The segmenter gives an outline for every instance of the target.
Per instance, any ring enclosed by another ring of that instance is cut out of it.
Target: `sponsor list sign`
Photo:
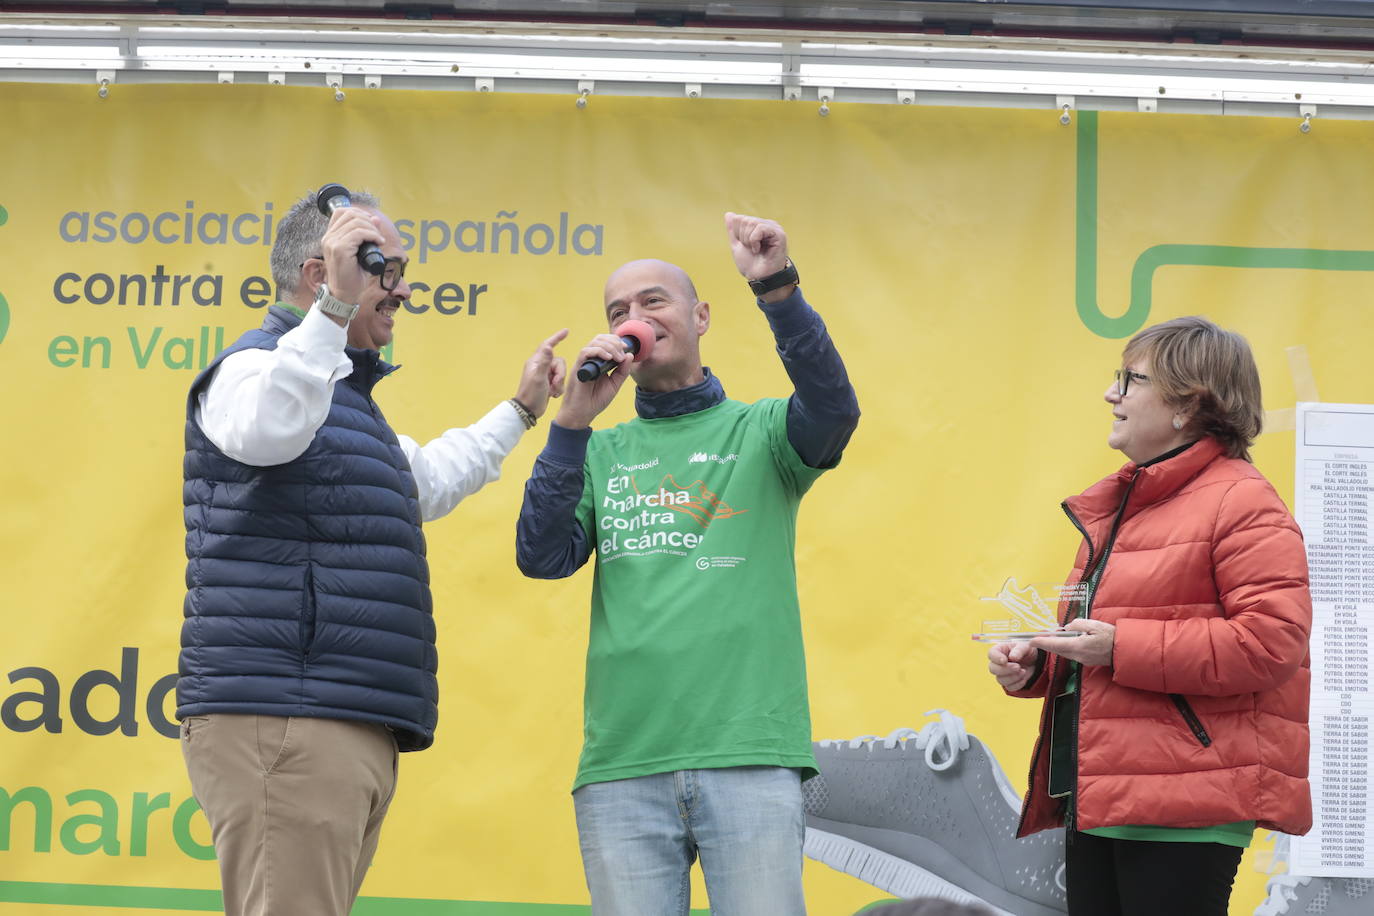
[[[1370,761],[1374,754],[1370,725],[1374,715],[1374,681],[1369,662],[1374,650],[1374,528],[1370,520],[1374,505],[1374,405],[1299,404],[1296,443],[1295,512],[1304,532],[1309,562],[1314,615],[1311,649],[1312,672],[1310,769],[1315,823],[1309,835],[1295,839],[1290,869],[1292,874],[1353,877],[1374,875],[1374,820],[1370,817],[1374,786],[1370,778]]]

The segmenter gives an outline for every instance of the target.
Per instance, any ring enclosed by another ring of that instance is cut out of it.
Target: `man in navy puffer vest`
[[[297,202],[279,223],[270,261],[281,302],[271,307],[260,329],[247,332],[195,379],[188,396],[184,495],[188,566],[177,698],[182,744],[194,792],[211,825],[228,916],[343,916],[352,908],[396,785],[397,751],[423,750],[432,743],[437,714],[435,630],[421,522],[435,520],[499,474],[502,460],[562,388],[565,366],[552,352],[566,331],[547,339],[525,364],[515,399],[501,403],[471,427],[451,430],[424,446],[393,432],[373,399],[373,387],[396,368],[379,359],[399,308],[411,293],[404,276],[407,259],[396,228],[369,195],[353,195],[354,206],[323,217],[312,194]],[[387,262],[380,277],[363,271],[355,254],[365,241],[378,245]]]

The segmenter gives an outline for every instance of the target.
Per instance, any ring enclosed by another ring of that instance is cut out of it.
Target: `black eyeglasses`
[[[380,285],[384,291],[390,292],[396,289],[405,273],[407,262],[399,258],[389,258],[385,260],[383,270],[379,277]]]
[[[380,287],[387,292],[391,292],[395,290],[406,271],[407,262],[400,258],[389,258],[384,261],[383,271],[378,275]],[[323,256],[312,256],[309,260],[323,260]],[[303,267],[305,262],[298,266]]]
[[[1149,376],[1144,374],[1124,369],[1119,369],[1114,372],[1115,383],[1121,397],[1125,397],[1129,389],[1131,381],[1149,383]]]

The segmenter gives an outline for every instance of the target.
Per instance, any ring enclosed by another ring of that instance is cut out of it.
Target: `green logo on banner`
[[[1102,337],[1117,339],[1131,336],[1146,324],[1152,308],[1154,275],[1162,268],[1182,266],[1202,266],[1252,269],[1290,269],[1336,271],[1374,271],[1374,251],[1257,247],[1190,244],[1156,244],[1137,256],[1129,283],[1129,304],[1124,312],[1115,316],[1105,314],[1098,301],[1098,111],[1082,111],[1077,118],[1075,280],[1076,306],[1081,321],[1090,331]]]

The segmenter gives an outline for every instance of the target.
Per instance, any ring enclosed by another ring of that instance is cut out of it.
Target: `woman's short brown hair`
[[[1123,352],[1123,362],[1146,361],[1151,383],[1166,403],[1191,413],[1187,428],[1220,441],[1230,457],[1250,460],[1249,448],[1262,429],[1263,414],[1259,374],[1247,341],[1240,334],[1224,329],[1201,317],[1193,316],[1174,319],[1148,327],[1131,338]]]

